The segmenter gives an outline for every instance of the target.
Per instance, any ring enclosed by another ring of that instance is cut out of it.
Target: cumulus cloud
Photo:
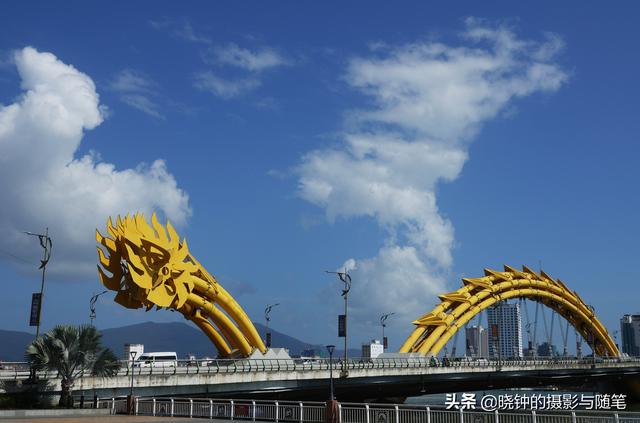
[[[124,69],[116,75],[110,84],[110,88],[119,94],[121,101],[130,106],[152,117],[160,119],[165,119],[164,115],[160,112],[157,102],[158,95],[155,82],[141,72],[130,69]]]
[[[33,240],[21,234],[22,230],[41,231],[47,226],[54,241],[54,254],[49,269],[59,278],[95,277],[94,229],[104,226],[107,216],[139,211],[148,213],[157,210],[179,224],[184,224],[191,213],[187,194],[177,186],[176,180],[168,171],[164,161],[157,160],[148,165],[142,164],[134,169],[117,170],[114,164],[101,162],[96,153],[75,157],[85,131],[96,128],[104,120],[104,109],[90,77],[52,55],[28,47],[15,53],[14,62],[20,76],[23,93],[14,103],[0,107],[0,194],[7,206],[0,208],[0,247],[23,257],[33,252]]]
[[[345,79],[352,88],[364,94],[370,101],[370,106],[348,112],[348,130],[338,146],[311,151],[304,155],[297,168],[299,197],[324,208],[328,220],[366,216],[373,218],[389,234],[377,257],[347,260],[343,266],[354,269],[354,287],[362,286],[366,295],[352,297],[354,310],[362,316],[391,311],[401,314],[398,321],[406,322],[424,313],[437,292],[445,290],[444,281],[452,264],[452,252],[455,241],[453,224],[438,210],[436,187],[440,182],[456,180],[468,158],[468,147],[484,123],[499,116],[514,100],[539,92],[555,92],[567,81],[567,73],[554,61],[563,44],[558,36],[548,34],[543,41],[522,40],[509,28],[469,18],[457,45],[426,41],[399,46],[378,45],[368,56],[350,59]]]

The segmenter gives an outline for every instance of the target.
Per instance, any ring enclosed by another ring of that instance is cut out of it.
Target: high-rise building
[[[627,354],[630,356],[640,356],[640,315],[635,315],[625,314],[621,320],[621,330],[622,352]]]
[[[518,303],[511,304],[506,302],[501,302],[487,309],[488,321],[489,326],[488,343],[489,356],[493,358],[510,358],[523,356],[521,322],[520,309]]]
[[[466,339],[466,355],[469,357],[488,357],[488,331],[480,325],[467,327],[465,331]]]

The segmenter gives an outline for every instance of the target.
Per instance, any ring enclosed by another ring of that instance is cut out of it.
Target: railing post
[[[572,423],[576,423],[577,417],[576,419],[576,415],[574,411],[572,411],[571,414],[572,419]]]
[[[172,417],[174,417],[174,400],[175,399],[171,398],[170,415]]]
[[[304,410],[302,402],[299,402],[300,414],[299,422],[302,423],[303,423],[304,420],[303,415]]]
[[[112,412],[112,414],[115,414],[115,399],[116,398],[112,397],[112,402],[111,400],[112,404],[111,406]]]
[[[459,423],[464,423],[464,419],[463,410],[461,407],[459,410],[460,419]]]
[[[495,417],[495,422],[493,423],[499,423],[499,415],[498,410],[496,410],[494,411]]]
[[[210,412],[209,413],[209,418],[212,419],[213,417],[213,401],[211,398],[209,401]]]
[[[134,414],[137,415],[138,415],[139,399],[137,396],[135,399],[135,410]]]
[[[618,413],[614,413],[614,417],[615,423],[619,423],[619,415]]]
[[[338,418],[338,423],[342,423],[343,418],[342,417],[342,408],[341,403],[338,403],[338,411],[339,409]]]
[[[275,401],[275,422],[278,422],[279,420],[279,405],[278,401]]]
[[[251,413],[252,421],[255,421],[256,417],[256,404],[255,400],[252,400],[252,411]]]
[[[231,411],[230,409],[230,420],[233,421],[234,419],[234,410],[235,412],[234,402],[232,399],[230,402]]]
[[[365,404],[365,411],[366,415],[365,420],[366,423],[370,423],[369,405],[370,404]]]
[[[427,415],[427,423],[431,423],[431,414],[430,410],[431,411],[429,406],[426,407]]]
[[[154,397],[152,400],[152,415],[155,416],[156,414],[156,400]]]
[[[189,412],[189,417],[192,418],[193,416],[193,399],[189,399],[189,405],[190,403]]]
[[[535,410],[531,410],[532,419],[532,423],[536,423],[537,417],[536,419],[536,414]]]

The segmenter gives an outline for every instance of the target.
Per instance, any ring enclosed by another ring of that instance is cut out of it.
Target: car
[[[177,367],[177,352],[147,352],[149,353],[144,353],[138,358],[134,362],[134,367],[138,367],[142,368],[151,367],[153,368],[158,367]]]

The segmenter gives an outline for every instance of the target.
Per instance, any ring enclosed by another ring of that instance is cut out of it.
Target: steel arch
[[[505,264],[503,272],[485,268],[485,276],[478,278],[463,278],[463,287],[455,291],[440,295],[441,303],[428,313],[414,321],[416,328],[401,347],[400,352],[416,352],[426,355],[436,355],[452,336],[478,313],[498,302],[513,298],[524,298],[536,301],[552,309],[565,318],[581,335],[596,353],[601,356],[619,356],[618,348],[605,328],[596,316],[592,308],[585,304],[576,292],[570,289],[559,279],[555,281],[542,270],[539,274],[524,266],[521,272]]]

